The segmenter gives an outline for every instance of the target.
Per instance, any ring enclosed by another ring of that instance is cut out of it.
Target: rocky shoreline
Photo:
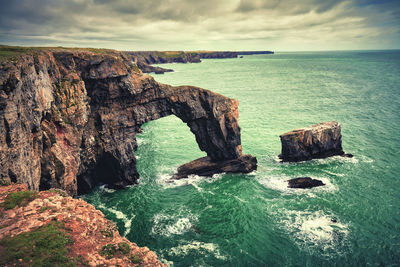
[[[268,54],[274,54],[274,51],[240,51],[242,52],[234,51],[126,51],[125,53],[133,60],[144,73],[151,73],[162,74],[166,72],[172,72],[172,69],[167,69],[159,67],[151,66],[151,64],[178,63],[197,63],[201,62],[201,59],[209,59],[236,58],[243,55]]]

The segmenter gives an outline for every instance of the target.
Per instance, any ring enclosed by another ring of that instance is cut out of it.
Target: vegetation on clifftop
[[[3,266],[6,264],[26,265],[27,264],[31,266],[75,266],[74,262],[67,257],[68,251],[67,246],[71,244],[72,240],[68,237],[67,230],[62,222],[52,222],[47,225],[40,227],[33,231],[20,234],[13,237],[5,237],[0,242],[0,265]]]
[[[3,206],[6,210],[12,209],[17,206],[24,206],[26,205],[33,200],[38,197],[38,193],[33,191],[19,191],[21,192],[16,192],[8,194],[4,201]]]
[[[82,51],[91,52],[97,54],[111,54],[116,52],[117,51],[111,49],[93,48],[78,48],[56,47],[28,47],[16,46],[0,45],[0,62],[8,60],[14,60],[18,58],[19,56],[27,54],[35,54],[39,52],[47,50],[54,51]]]

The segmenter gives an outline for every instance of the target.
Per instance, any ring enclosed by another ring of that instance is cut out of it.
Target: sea
[[[160,259],[171,266],[400,266],[400,51],[395,50],[379,51],[280,52],[270,55],[247,55],[242,58],[204,59],[202,63],[182,64],[164,64],[158,66],[175,69],[175,72],[152,76],[159,82],[174,85],[192,85],[208,89],[239,101],[239,119],[244,153],[257,156],[258,169],[248,174],[218,174],[211,177],[192,176],[187,179],[173,181],[169,180],[180,165],[206,155],[199,148],[188,126],[175,116],[169,116],[143,125],[143,133],[138,135],[137,166],[141,177],[139,184],[120,191],[112,190],[103,185],[82,197],[104,213],[106,217],[116,222],[121,234],[131,241],[155,251]],[[354,158],[333,157],[296,163],[281,163],[278,157],[281,151],[280,135],[291,130],[334,119],[341,124],[344,152],[353,154]],[[308,189],[289,189],[286,180],[304,176],[322,180],[325,186]]]

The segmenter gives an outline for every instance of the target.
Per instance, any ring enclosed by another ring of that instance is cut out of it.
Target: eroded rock
[[[339,123],[335,121],[324,122],[305,128],[291,131],[280,136],[282,147],[282,153],[278,156],[284,161],[295,162],[308,160],[318,158],[323,158],[338,155],[343,155],[342,142],[341,127]]]
[[[201,176],[211,176],[218,173],[248,173],[257,169],[257,162],[256,158],[250,155],[243,155],[238,158],[229,160],[218,161],[214,161],[209,157],[203,157],[190,162],[183,165],[179,167],[177,173],[171,179],[178,179],[185,178],[193,174]]]
[[[89,192],[97,184],[104,183],[118,189],[137,182],[139,175],[136,169],[135,151],[137,147],[136,136],[144,123],[170,115],[175,115],[188,125],[195,137],[200,149],[206,152],[208,157],[214,161],[224,161],[238,159],[242,154],[240,131],[238,120],[238,101],[207,90],[190,86],[174,87],[156,82],[151,76],[143,74],[129,57],[122,53],[110,50],[106,53],[98,54],[86,51],[59,49],[40,51],[22,56],[18,60],[0,63],[0,178],[26,184],[32,190],[55,188],[65,189],[71,195]]]
[[[291,188],[300,188],[304,189],[311,188],[319,186],[323,186],[325,185],[322,181],[317,179],[313,179],[310,177],[298,177],[300,178],[296,178],[288,180],[288,187]]]

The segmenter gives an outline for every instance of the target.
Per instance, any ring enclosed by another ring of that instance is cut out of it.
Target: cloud
[[[217,50],[271,49],[276,50],[301,50],[395,48],[400,48],[399,18],[400,8],[397,1],[383,0],[379,1],[357,0],[305,0],[301,1],[289,0],[172,0],[69,0],[0,0],[0,42],[15,45],[51,45],[104,47],[128,50],[212,49]]]

